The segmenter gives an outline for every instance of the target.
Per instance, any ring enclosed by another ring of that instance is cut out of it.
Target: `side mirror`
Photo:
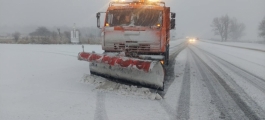
[[[171,17],[173,20],[176,16],[176,13],[171,12]]]
[[[97,20],[97,27],[100,28],[100,13],[98,13],[96,14]]]
[[[171,19],[171,29],[175,29],[175,19]]]

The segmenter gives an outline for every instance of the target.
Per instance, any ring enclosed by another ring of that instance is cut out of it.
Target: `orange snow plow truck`
[[[165,72],[164,66],[169,64],[169,52],[170,30],[175,28],[175,13],[170,12],[170,7],[166,7],[165,2],[160,2],[156,0],[136,0],[129,2],[123,0],[121,1],[110,2],[109,6],[106,12],[99,12],[96,14],[97,20],[97,27],[103,30],[101,35],[102,39],[102,48],[105,52],[104,53],[86,52],[80,52],[77,59],[81,60],[88,61],[90,65],[90,72],[93,74],[110,78],[111,80],[120,81],[127,83],[160,90],[164,90],[164,80]],[[103,13],[105,18],[104,25],[101,25],[100,18]]]

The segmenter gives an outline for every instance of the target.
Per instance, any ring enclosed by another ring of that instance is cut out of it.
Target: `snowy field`
[[[77,60],[77,55],[82,49],[80,45],[22,45],[0,44],[0,120],[88,120],[92,119],[97,120],[164,120],[187,119],[198,119],[202,120],[211,119],[248,119],[252,118],[265,119],[265,53],[253,50],[237,48],[204,42],[197,41],[196,43],[188,45],[175,59],[173,74],[173,81],[169,86],[163,98],[154,91],[144,88],[138,88],[134,86],[123,85],[111,82],[101,77],[90,75],[88,62],[80,61]],[[85,51],[94,51],[98,53],[102,53],[101,46],[97,45],[85,45]],[[173,54],[184,40],[176,40],[171,42],[170,54]],[[259,49],[259,45],[251,45],[252,48]]]

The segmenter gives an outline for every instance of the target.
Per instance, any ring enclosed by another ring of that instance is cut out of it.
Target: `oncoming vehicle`
[[[195,43],[198,39],[199,38],[193,37],[186,37],[189,43]]]

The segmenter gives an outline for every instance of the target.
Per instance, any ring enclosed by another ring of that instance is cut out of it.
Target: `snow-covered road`
[[[82,50],[80,45],[18,45],[0,44],[0,120],[74,120],[83,120],[87,119],[102,120],[154,120],[197,119],[205,120],[206,119],[265,119],[265,52],[254,50],[251,49],[258,49],[262,50],[262,45],[251,44],[247,45],[243,45],[235,43],[225,43],[226,46],[219,44],[214,44],[203,41],[198,41],[185,47],[184,40],[172,41],[170,46],[171,62],[167,69],[165,88],[164,92],[157,92],[164,98],[160,100],[154,100],[157,96],[156,91],[142,88],[117,84],[100,77],[89,75],[89,63],[76,60],[77,53]],[[85,51],[90,51],[103,52],[100,46],[96,45],[85,45]],[[247,49],[241,48],[251,46],[251,48]],[[186,48],[180,52],[182,47]]]

